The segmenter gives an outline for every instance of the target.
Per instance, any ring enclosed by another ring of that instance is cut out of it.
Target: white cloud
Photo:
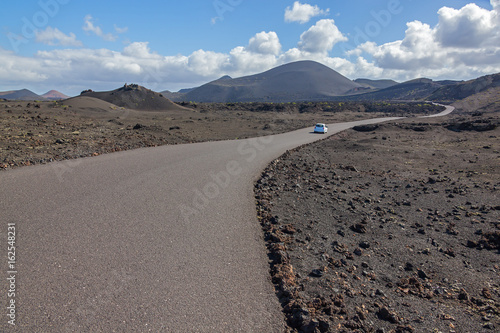
[[[372,55],[379,67],[391,69],[402,69],[411,70],[417,68],[437,68],[445,66],[448,61],[446,53],[434,39],[434,35],[432,30],[429,25],[416,21],[407,24],[408,27],[404,40],[387,43],[377,47],[375,43],[369,42],[361,45],[360,49]]]
[[[155,53],[151,53],[149,46],[148,47],[149,42],[134,42],[125,47],[122,53],[122,55],[127,56],[133,58],[143,59],[156,58],[162,57]]]
[[[379,45],[372,42],[366,42],[354,50],[349,51],[346,55],[359,56],[365,53],[371,56],[374,66],[381,69],[383,74],[389,74],[393,77],[406,77],[404,78],[423,76],[434,78],[468,78],[500,71],[500,0],[491,0],[494,10],[487,10],[474,4],[469,4],[459,9],[444,7],[438,11],[439,22],[434,28],[419,21],[408,22],[404,39]]]
[[[329,13],[329,9],[323,10],[317,6],[313,6],[309,4],[303,4],[298,1],[294,1],[293,7],[287,7],[285,11],[285,22],[298,22],[302,24],[309,22],[311,18],[317,16],[322,15],[326,15]]]
[[[469,48],[480,47],[486,45],[500,45],[500,38],[499,15],[498,9],[490,11],[480,7],[473,3],[471,3],[458,10],[452,8],[446,7],[441,8],[438,12],[439,18],[439,22],[435,29],[436,37],[441,44],[446,47],[465,47]]]
[[[226,66],[221,69],[224,73],[235,77],[258,73],[270,69],[278,64],[278,57],[272,54],[267,54],[255,53],[243,47],[236,47],[230,51],[229,57]]]
[[[343,41],[347,41],[347,39],[340,31],[335,24],[334,19],[324,19],[319,21],[300,36],[301,41],[300,41],[298,46],[301,50],[313,53],[325,53],[330,51],[336,43]]]
[[[205,51],[200,49],[192,53],[188,58],[187,69],[192,72],[202,76],[208,77],[215,76],[219,73],[220,69],[227,63],[228,56],[224,54],[211,51]]]
[[[15,86],[19,84],[25,84],[42,82],[49,79],[49,76],[43,73],[43,69],[40,68],[41,62],[35,58],[17,56],[14,52],[5,50],[0,47],[0,58],[3,60],[0,63],[0,82],[2,82]],[[8,85],[4,90],[10,90]]]
[[[36,41],[42,43],[49,45],[76,46],[76,47],[83,46],[82,42],[77,40],[75,34],[71,32],[68,36],[59,30],[59,29],[48,26],[46,29],[41,31],[39,29],[36,33]]]
[[[104,69],[109,72],[115,72],[119,71],[123,74],[133,75],[137,75],[142,73],[142,68],[139,64],[135,63],[125,63],[125,64],[117,62],[106,62],[102,64],[103,69]]]
[[[258,33],[250,39],[249,44],[247,48],[250,51],[261,54],[267,54],[278,55],[281,51],[281,45],[278,37],[276,33],[272,31],[268,33],[263,31],[263,32]]]
[[[250,38],[246,46],[236,46],[228,52],[215,52],[208,50],[198,50],[188,55],[163,56],[151,49],[147,41],[130,43],[120,50],[78,48],[41,51],[30,57],[24,57],[0,48],[0,90],[9,90],[17,87],[35,89],[40,86],[39,93],[56,88],[70,94],[89,88],[96,90],[110,90],[129,82],[141,84],[153,90],[176,89],[195,86],[227,74],[233,77],[254,74],[288,62],[302,60],[316,60],[352,79],[360,77],[376,78],[389,78],[402,81],[419,77],[427,77],[435,79],[466,79],[500,71],[500,43],[495,43],[499,16],[500,0],[493,0],[494,10],[487,10],[472,6],[465,6],[459,10],[443,9],[439,10],[439,23],[434,26],[417,21],[408,22],[404,38],[379,45],[374,42],[366,42],[346,53],[344,58],[332,55],[335,45],[348,40],[331,19],[321,19],[301,35],[295,48],[284,50],[275,31],[259,32]],[[62,44],[71,42],[73,37],[48,28],[40,34],[40,41]],[[478,40],[473,41],[476,48],[462,41],[458,33],[465,25]],[[94,25],[89,17],[88,31],[104,36],[102,30]],[[74,87],[72,92],[65,90],[68,85]]]
[[[110,33],[104,33],[101,28],[102,27],[96,26],[95,26],[93,22],[92,23],[93,17],[90,15],[86,15],[84,19],[84,25],[82,29],[87,32],[91,32],[100,37],[104,40],[107,41],[115,41],[118,37]]]

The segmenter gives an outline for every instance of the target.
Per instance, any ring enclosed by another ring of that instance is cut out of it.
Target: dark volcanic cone
[[[112,91],[100,92],[96,92],[89,90],[81,92],[81,96],[97,98],[113,104],[127,109],[151,111],[163,111],[180,110],[184,108],[176,104],[158,93],[144,87],[135,84],[125,85],[122,87]]]

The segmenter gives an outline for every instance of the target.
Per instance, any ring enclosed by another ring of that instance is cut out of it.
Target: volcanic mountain
[[[97,92],[90,90],[83,91],[80,96],[97,98],[120,107],[133,110],[156,111],[160,111],[181,110],[186,109],[166,98],[161,94],[136,84],[125,84],[124,86],[113,91]]]
[[[23,89],[19,90],[15,90],[11,91],[0,92],[0,98],[2,98],[8,100],[45,100],[45,98],[27,89]]]
[[[69,98],[70,97],[58,91],[54,90],[51,90],[46,93],[40,96],[42,97],[49,100],[60,100]]]
[[[394,85],[375,91],[362,94],[333,98],[337,100],[341,99],[355,101],[369,101],[392,100],[412,101],[421,100],[427,100],[450,103],[480,93],[493,89],[500,89],[500,73],[488,75],[475,79],[467,81],[457,81],[449,80],[435,81],[425,78],[416,79]]]
[[[350,80],[328,67],[313,61],[298,61],[277,67],[262,73],[238,78],[233,78],[226,76],[189,91],[177,98],[184,101],[207,102],[283,102],[313,100],[323,100],[343,95],[350,91],[363,88],[363,86]]]

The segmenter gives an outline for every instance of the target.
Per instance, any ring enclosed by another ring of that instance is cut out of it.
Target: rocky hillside
[[[451,85],[444,86],[439,89],[429,96],[428,100],[445,101],[452,101],[461,100],[473,95],[486,91],[489,89],[494,88],[500,87],[500,73],[489,75],[485,76],[472,80]]]

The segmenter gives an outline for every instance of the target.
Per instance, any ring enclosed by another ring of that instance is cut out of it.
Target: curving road
[[[326,137],[310,133],[309,128],[280,135],[245,140],[213,142],[141,149],[70,161],[17,169],[0,173],[0,196],[1,244],[7,239],[7,224],[12,222],[16,229],[15,297],[7,297],[7,290],[13,286],[4,278],[8,276],[6,246],[4,250],[1,307],[5,313],[1,318],[0,331],[39,332],[126,332],[279,332],[283,331],[281,309],[269,278],[266,251],[256,216],[252,184],[265,166],[287,150]],[[329,125],[329,135],[356,125],[388,121],[400,118],[384,118]],[[8,325],[7,304],[15,299],[15,326]]]

